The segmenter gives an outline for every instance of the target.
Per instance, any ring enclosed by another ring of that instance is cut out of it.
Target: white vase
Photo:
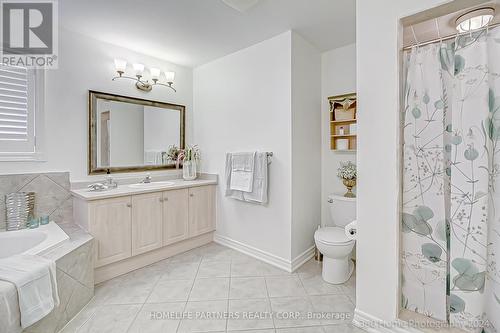
[[[184,161],[183,164],[183,179],[186,180],[193,180],[197,178],[197,165],[195,161]]]

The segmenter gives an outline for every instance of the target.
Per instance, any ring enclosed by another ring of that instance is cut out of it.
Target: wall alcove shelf
[[[356,93],[351,93],[342,95],[328,97],[330,109],[330,149],[339,152],[356,152],[356,144],[357,138],[356,134],[357,110],[357,105]]]

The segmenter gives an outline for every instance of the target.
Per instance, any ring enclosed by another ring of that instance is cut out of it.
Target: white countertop
[[[74,197],[76,197],[87,201],[110,198],[126,196],[139,194],[150,193],[179,189],[200,186],[217,184],[217,179],[198,179],[191,181],[186,181],[182,179],[173,179],[168,181],[170,181],[175,184],[149,188],[135,188],[128,186],[131,184],[123,184],[114,189],[103,191],[91,191],[87,188],[70,190]]]

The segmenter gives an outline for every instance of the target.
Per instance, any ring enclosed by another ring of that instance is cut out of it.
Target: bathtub
[[[18,254],[36,254],[41,255],[56,247],[69,238],[67,234],[54,222],[50,222],[49,224],[41,226],[35,229],[26,229],[15,231],[0,232],[0,259]]]

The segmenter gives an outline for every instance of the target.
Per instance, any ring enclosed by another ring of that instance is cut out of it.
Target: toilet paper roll
[[[357,227],[357,220],[355,220],[345,226],[345,234],[347,238],[351,240],[355,240],[356,239]]]

